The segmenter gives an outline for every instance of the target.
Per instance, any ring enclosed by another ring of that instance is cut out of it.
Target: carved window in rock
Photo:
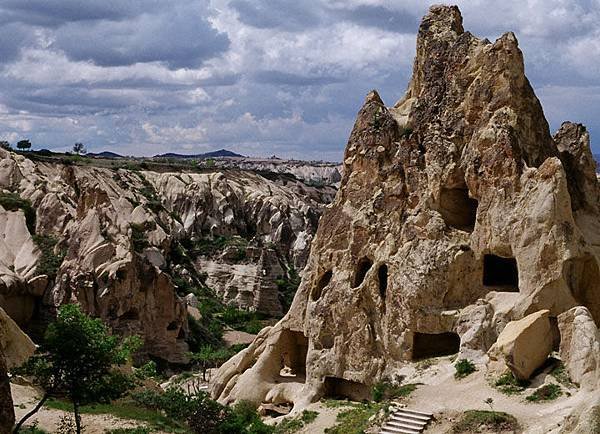
[[[368,257],[364,257],[358,261],[355,272],[352,287],[356,288],[362,284],[368,272],[374,263]]]
[[[442,188],[440,195],[440,204],[439,211],[447,225],[453,228],[469,232],[473,231],[476,220],[478,201],[470,197],[467,186],[456,188]]]
[[[491,254],[485,254],[483,261],[483,285],[492,288],[496,291],[503,292],[519,292],[518,285],[518,266],[515,258],[509,257],[502,257]]]
[[[381,298],[385,303],[387,289],[388,285],[388,266],[385,264],[381,264],[378,269],[378,281],[379,293]]]
[[[313,301],[317,301],[322,295],[324,289],[330,282],[332,278],[332,270],[329,270],[324,273],[321,276],[318,280],[317,283],[312,292],[311,297]]]
[[[458,334],[453,332],[449,332],[433,334],[415,332],[413,336],[412,357],[413,360],[451,355],[458,353],[460,345],[460,338]]]

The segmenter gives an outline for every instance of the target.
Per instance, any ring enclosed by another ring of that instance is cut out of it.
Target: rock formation
[[[58,307],[67,302],[78,302],[90,314],[104,319],[115,332],[142,335],[148,354],[176,363],[185,362],[187,326],[186,305],[181,297],[195,285],[208,281],[227,303],[280,316],[284,310],[275,281],[303,268],[323,205],[332,199],[335,191],[332,187],[311,187],[291,177],[273,174],[272,179],[252,173],[239,171],[215,171],[204,173],[165,173],[69,164],[26,157],[0,150],[0,197],[0,243],[0,306],[23,327],[36,335]],[[222,273],[218,268],[234,263],[233,273]],[[242,274],[246,280],[237,279],[237,274]]]
[[[22,365],[35,351],[35,347],[27,335],[23,333],[12,319],[0,307],[0,434],[6,434],[11,433],[15,418],[8,374],[8,370]]]
[[[211,385],[212,395],[226,404],[243,398],[257,403],[293,404],[295,410],[322,396],[335,395],[363,398],[375,382],[388,377],[411,360],[458,352],[487,361],[487,352],[507,323],[545,309],[553,325],[560,314],[578,305],[585,306],[597,324],[600,320],[599,229],[598,190],[586,128],[566,122],[553,139],[539,102],[524,73],[523,57],[514,34],[506,33],[493,43],[464,31],[458,7],[433,6],[420,24],[413,74],[405,96],[392,107],[386,107],[375,90],[368,95],[360,111],[346,147],[342,183],[333,205],[322,215],[299,290],[287,315],[275,326],[263,330],[250,347],[222,365]],[[282,369],[293,374],[282,378]]]

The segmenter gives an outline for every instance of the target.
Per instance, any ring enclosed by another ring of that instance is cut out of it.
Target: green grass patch
[[[453,433],[464,433],[481,432],[481,430],[489,430],[498,432],[513,431],[518,430],[519,426],[515,417],[509,414],[502,412],[478,410],[469,410],[464,412],[460,420],[455,423],[453,427]]]
[[[152,432],[150,428],[144,427],[137,427],[135,428],[119,428],[111,430],[106,431],[106,434],[149,434]]]
[[[542,386],[537,389],[530,395],[526,397],[526,400],[532,402],[548,401],[556,399],[563,394],[560,386],[556,384],[547,384]]]
[[[37,427],[37,425],[33,424],[35,425],[25,426],[21,428],[20,427],[19,433],[22,434],[48,434],[48,432],[42,429]]]
[[[379,382],[373,386],[372,391],[372,399],[376,402],[381,402],[385,400],[396,399],[398,398],[407,397],[417,388],[417,384],[394,385],[394,384],[387,382]]]
[[[294,418],[284,420],[274,428],[274,434],[292,434],[298,431],[313,422],[317,417],[319,413],[315,411],[304,410],[300,415]]]
[[[183,426],[167,417],[155,410],[141,407],[137,405],[131,399],[126,399],[110,404],[102,404],[81,406],[80,409],[81,414],[109,414],[124,419],[145,422],[152,430],[160,430],[172,433],[182,434],[188,432]],[[67,412],[73,412],[72,403],[52,398],[45,402],[45,407],[52,409],[61,410]]]
[[[330,428],[326,428],[324,432],[327,434],[363,434],[370,424],[369,419],[376,414],[382,409],[387,409],[387,404],[381,403],[357,403],[354,407],[347,410],[342,411],[338,414],[336,419],[337,425]]]
[[[347,400],[331,399],[325,399],[320,402],[327,408],[332,408],[351,407],[355,407],[360,404],[359,403]]]
[[[57,244],[58,240],[52,236],[46,235],[33,235],[32,239],[39,248],[41,252],[41,256],[38,264],[36,268],[36,275],[47,275],[51,278],[55,277],[62,263],[66,253],[60,250],[59,254],[55,254],[55,248]]]
[[[456,379],[461,379],[466,377],[472,373],[476,371],[475,364],[471,361],[467,359],[460,359],[455,365],[455,369],[456,371],[454,375]]]
[[[31,234],[35,234],[36,218],[36,212],[29,200],[21,198],[18,193],[6,192],[2,192],[0,195],[0,205],[8,211],[13,211],[22,210],[25,216],[27,228]]]
[[[502,375],[495,381],[494,385],[498,390],[507,395],[513,395],[521,393],[529,386],[530,382],[526,380],[519,380],[515,378],[512,372],[507,372]]]
[[[552,376],[561,384],[567,387],[576,387],[576,384],[572,382],[566,369],[562,362],[558,362],[557,365],[548,373]]]

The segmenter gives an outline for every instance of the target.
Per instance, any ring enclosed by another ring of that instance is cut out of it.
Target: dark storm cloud
[[[360,25],[378,28],[393,32],[404,33],[413,33],[417,27],[419,21],[416,15],[403,10],[399,11],[389,9],[383,6],[362,5],[354,8],[336,11],[340,18],[353,22]]]
[[[70,22],[101,20],[122,20],[134,17],[144,13],[150,13],[162,4],[159,0],[107,0],[103,1],[95,0],[4,0],[0,6],[0,15],[12,21],[17,21],[27,24],[49,27],[55,27]]]
[[[257,83],[278,85],[297,86],[319,86],[337,83],[344,81],[342,78],[325,75],[319,76],[302,75],[298,74],[281,71],[271,70],[259,70],[252,76]]]
[[[240,22],[258,28],[279,28],[291,31],[301,31],[311,27],[317,26],[321,21],[319,14],[322,8],[320,2],[309,0],[305,1],[291,0],[233,0],[229,4],[238,14]]]

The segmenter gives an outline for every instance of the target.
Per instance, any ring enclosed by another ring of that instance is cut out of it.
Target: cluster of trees
[[[16,144],[16,148],[22,151],[30,150],[32,145],[29,139],[25,139],[17,142]],[[85,146],[80,142],[76,142],[73,146],[72,150],[75,154],[79,155],[87,153]],[[3,140],[0,143],[0,148],[7,150],[12,150],[12,147],[9,141]]]

